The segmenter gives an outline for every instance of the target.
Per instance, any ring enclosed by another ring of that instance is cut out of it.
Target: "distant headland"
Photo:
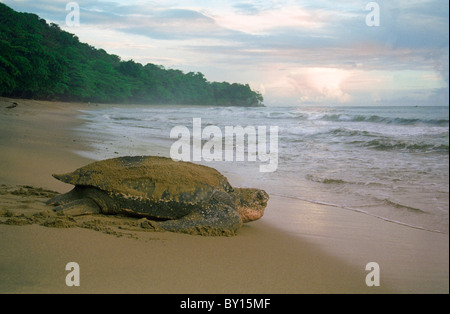
[[[111,103],[160,104],[172,104],[218,106],[235,106],[256,107],[263,106],[263,96],[250,88],[248,84],[221,82],[209,82],[202,73],[184,73],[180,70],[166,69],[161,65],[149,64],[143,65],[132,60],[124,61],[118,56],[109,54],[105,51],[80,42],[77,36],[62,30],[54,23],[48,24],[45,20],[34,14],[17,12],[0,2],[0,96],[5,97],[65,101]]]

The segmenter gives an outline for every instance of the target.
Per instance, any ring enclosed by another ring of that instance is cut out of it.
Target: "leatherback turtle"
[[[225,177],[215,169],[209,167],[188,162],[176,162],[169,158],[149,156],[136,156],[134,157],[123,157],[94,162],[71,173],[60,175],[53,175],[56,179],[75,186],[74,190],[51,199],[46,203],[57,206],[55,210],[73,216],[92,214],[114,215],[119,214],[149,219],[146,226],[155,230],[207,235],[235,235],[241,224],[259,219],[263,216],[269,197],[265,191],[257,189],[233,188]]]

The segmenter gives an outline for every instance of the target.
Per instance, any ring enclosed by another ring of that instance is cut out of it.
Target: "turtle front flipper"
[[[62,212],[67,215],[72,216],[77,216],[95,214],[100,214],[101,210],[97,203],[91,199],[87,198],[82,198],[84,199],[80,199],[55,207],[54,211],[58,212]]]
[[[209,236],[235,236],[242,225],[242,221],[237,211],[233,208],[225,204],[221,203],[210,206],[206,209],[194,212],[180,219],[160,222],[152,221],[148,221],[148,227],[156,231],[166,231],[196,235]]]

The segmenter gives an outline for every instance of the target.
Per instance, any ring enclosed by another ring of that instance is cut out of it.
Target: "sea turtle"
[[[56,179],[75,186],[74,190],[51,199],[46,203],[57,206],[54,211],[61,211],[68,215],[74,216],[99,213],[109,215],[119,214],[147,218],[146,225],[158,231],[162,230],[194,234],[211,235],[234,235],[243,223],[253,221],[262,217],[269,198],[265,191],[256,189],[233,188],[225,177],[215,169],[189,162],[175,161],[169,158],[149,156],[136,156],[134,157],[122,157],[95,162],[68,174],[60,175],[53,175]]]

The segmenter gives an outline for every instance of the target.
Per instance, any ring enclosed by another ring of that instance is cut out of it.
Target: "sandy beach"
[[[90,139],[82,138],[70,129],[82,124],[78,110],[91,108],[89,104],[73,104],[0,98],[0,293],[237,293],[291,294],[310,293],[449,293],[449,235],[411,228],[359,213],[272,195],[263,220],[244,225],[236,237],[206,237],[169,233],[151,232],[141,228],[137,219],[96,215],[73,218],[54,214],[44,202],[53,195],[69,191],[72,187],[55,180],[50,174],[69,172],[92,161],[73,152],[87,150]],[[75,262],[80,265],[81,281],[80,287],[67,287],[66,282],[66,263]],[[372,262],[380,264],[381,287],[367,287],[366,282],[366,265]],[[8,109],[15,101],[16,107]]]

